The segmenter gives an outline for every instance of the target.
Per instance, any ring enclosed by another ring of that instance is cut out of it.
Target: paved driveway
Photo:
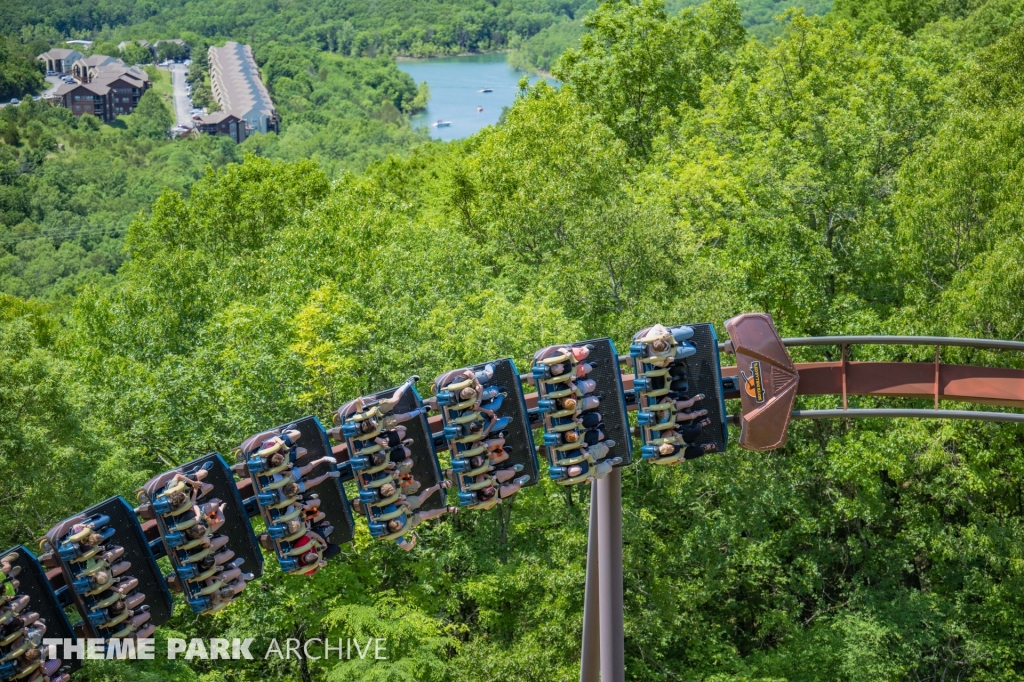
[[[41,97],[46,98],[52,95],[56,88],[63,83],[57,76],[46,76],[47,85],[47,89],[42,93]]]
[[[175,63],[168,66],[172,79],[174,108],[175,112],[176,124],[191,127],[193,124],[191,110],[192,110],[192,103],[186,89],[186,77],[188,68],[186,65]]]

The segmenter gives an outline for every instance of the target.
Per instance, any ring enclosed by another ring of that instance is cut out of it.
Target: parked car
[[[17,98],[13,98],[10,100],[10,104],[15,105],[20,103],[20,100]]]
[[[51,70],[46,72],[46,76],[49,77],[56,76],[57,74],[57,72]]]

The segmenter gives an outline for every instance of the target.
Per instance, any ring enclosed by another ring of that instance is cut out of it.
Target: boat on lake
[[[479,105],[476,110],[477,112],[481,112],[483,111],[483,107],[479,107]]]
[[[494,89],[490,88],[484,88],[477,91],[479,93],[492,93]]]
[[[440,120],[441,119],[438,120],[431,125],[434,127],[446,127],[450,126],[452,122],[450,121]]]

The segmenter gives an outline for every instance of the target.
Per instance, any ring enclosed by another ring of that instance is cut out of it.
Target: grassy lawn
[[[159,93],[165,102],[173,110],[173,88],[171,79],[171,75],[169,71],[160,69],[155,66],[152,65],[144,67],[153,84],[153,89]]]

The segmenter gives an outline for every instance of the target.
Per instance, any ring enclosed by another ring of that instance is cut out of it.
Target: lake
[[[512,105],[518,90],[518,82],[524,73],[510,67],[503,53],[472,56],[403,61],[397,61],[397,67],[411,75],[417,84],[426,80],[430,88],[430,97],[427,109],[412,118],[413,127],[427,126],[432,137],[441,140],[452,140],[468,137],[485,126],[497,123],[503,107]],[[450,121],[452,125],[445,127],[429,126],[438,120]],[[494,92],[485,93],[477,92],[488,87]],[[536,82],[539,78],[531,75],[530,82]]]

